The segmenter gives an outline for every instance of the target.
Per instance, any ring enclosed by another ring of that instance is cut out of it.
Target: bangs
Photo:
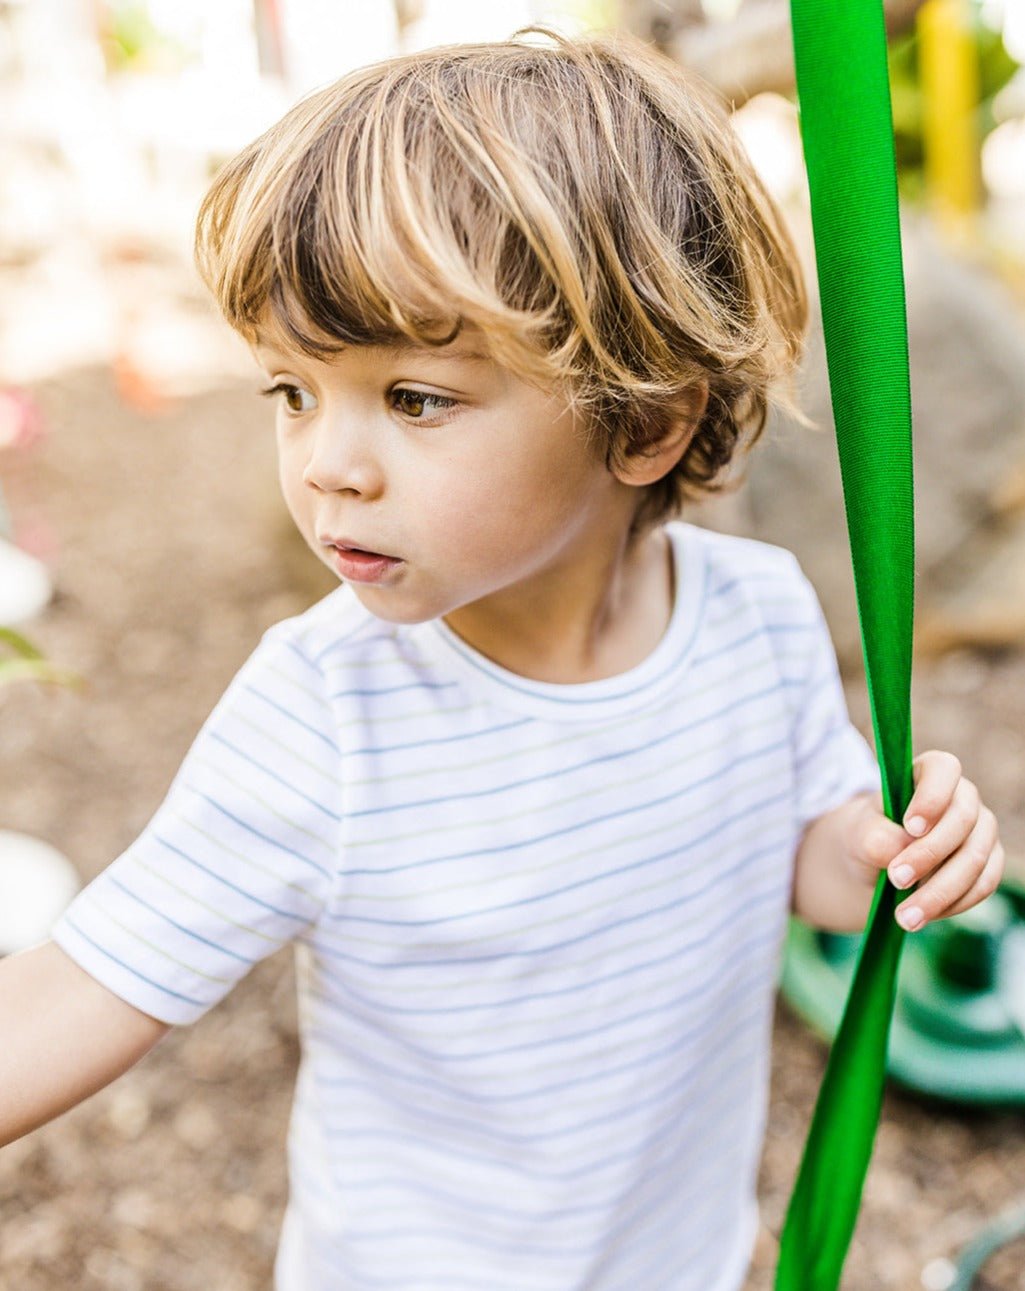
[[[228,322],[250,342],[269,315],[299,350],[322,358],[349,344],[387,344],[402,339],[429,346],[448,345],[468,323],[480,328],[496,358],[529,378],[572,377],[574,366],[565,350],[571,327],[554,263],[550,244],[562,242],[556,253],[582,293],[572,247],[550,207],[534,162],[520,155],[517,194],[482,140],[479,120],[471,130],[440,76],[404,75],[401,64],[382,77],[372,67],[306,100],[223,169],[204,201],[197,224],[196,261]],[[544,244],[531,226],[548,224]]]
[[[302,101],[220,171],[199,209],[196,264],[229,323],[252,344],[270,323],[298,350],[325,359],[345,346],[404,342],[442,347],[472,326],[494,360],[530,383],[563,395],[613,455],[646,451],[701,383],[708,386],[707,410],[679,466],[649,491],[655,515],[718,487],[737,444],[761,433],[772,383],[795,372],[808,312],[798,256],[780,213],[754,171],[720,106],[680,70],[630,37],[605,37],[576,41],[533,28],[548,44],[514,41],[426,50],[359,70]],[[801,416],[789,396],[779,404]]]

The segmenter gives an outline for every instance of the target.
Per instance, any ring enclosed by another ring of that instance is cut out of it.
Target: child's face
[[[408,623],[465,612],[453,625],[475,623],[474,615],[495,613],[492,623],[511,622],[518,613],[562,618],[594,553],[613,551],[628,527],[639,495],[606,468],[596,447],[586,444],[583,425],[562,401],[526,383],[484,355],[480,335],[469,331],[445,349],[352,346],[325,362],[283,347],[280,335],[267,330],[255,352],[273,387],[278,387],[277,432],[281,486],[291,515],[312,551],[352,587],[366,607],[383,620]]]

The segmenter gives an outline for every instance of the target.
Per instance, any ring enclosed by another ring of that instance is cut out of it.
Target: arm
[[[976,786],[963,777],[959,761],[948,753],[929,751],[914,760],[916,788],[901,827],[884,816],[879,795],[860,794],[816,819],[806,828],[797,852],[792,903],[793,911],[813,925],[837,931],[859,931],[864,925],[880,870],[887,869],[894,886],[903,890],[919,884],[913,896],[899,905],[895,916],[907,931],[915,931],[931,921],[960,913],[979,903],[997,887],[1003,872],[1004,854],[994,814],[982,804]]]
[[[114,1080],[144,1056],[170,1027],[133,1007],[95,981],[51,940],[0,961],[0,1147],[55,1118]]]

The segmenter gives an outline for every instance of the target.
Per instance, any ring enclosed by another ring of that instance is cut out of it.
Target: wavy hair
[[[717,102],[679,67],[629,36],[571,38],[529,27],[508,42],[442,47],[368,66],[305,98],[221,170],[201,204],[196,233],[196,264],[229,323],[251,343],[268,311],[296,348],[322,359],[344,345],[386,343],[404,337],[427,346],[449,343],[467,323],[480,328],[495,359],[534,384],[562,391],[585,418],[609,465],[652,447],[701,382],[709,386],[708,404],[682,460],[663,478],[645,489],[633,527],[638,531],[675,513],[685,501],[719,489],[738,445],[751,445],[763,428],[770,398],[794,410],[794,400],[773,387],[796,369],[808,315],[801,269],[785,224]]]

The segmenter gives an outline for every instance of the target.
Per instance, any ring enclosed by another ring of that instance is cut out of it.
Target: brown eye
[[[259,392],[266,397],[282,396],[286,408],[290,414],[300,414],[310,411],[316,402],[312,395],[300,387],[290,383],[280,382]],[[304,402],[304,398],[311,400],[308,404]]]
[[[422,416],[426,402],[423,393],[408,390],[395,391],[395,398],[400,410],[409,416],[416,417]]]
[[[391,395],[394,407],[404,415],[412,419],[423,419],[425,411],[430,417],[455,406],[458,401],[454,399],[410,388],[395,388]]]

